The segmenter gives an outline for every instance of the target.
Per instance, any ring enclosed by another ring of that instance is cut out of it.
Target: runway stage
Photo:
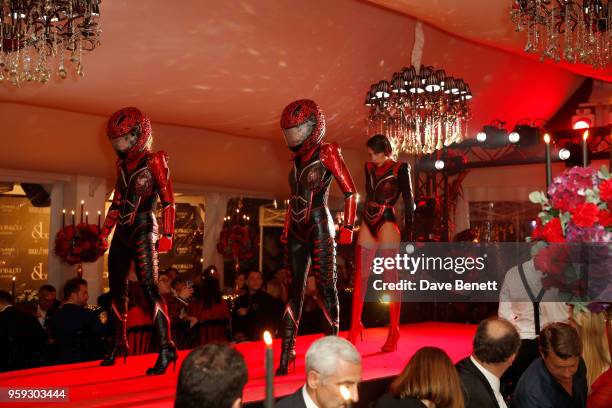
[[[96,407],[172,407],[180,364],[189,351],[180,351],[175,374],[171,370],[162,376],[150,377],[144,375],[146,369],[154,364],[156,354],[128,357],[126,365],[121,359],[114,367],[100,367],[98,361],[68,365],[46,367],[0,374],[0,387],[69,387],[70,403],[2,403],[2,406],[22,407],[26,406],[45,407],[55,406]],[[365,329],[364,341],[358,343],[357,347],[363,358],[363,384],[360,388],[360,393],[374,395],[386,388],[391,378],[399,373],[416,350],[424,346],[435,346],[444,349],[455,362],[471,353],[471,344],[476,326],[438,322],[401,325],[401,337],[397,352],[384,354],[378,351],[386,338],[387,330],[383,328]],[[246,406],[256,407],[264,397],[264,342],[239,343],[236,347],[243,354],[247,362],[249,373],[249,380],[244,392]],[[298,337],[296,371],[285,377],[275,377],[275,394],[277,398],[293,392],[304,383],[304,355],[309,345],[322,335],[310,335]],[[280,340],[276,339],[274,345],[276,366],[280,351]],[[344,331],[340,336],[347,336]]]

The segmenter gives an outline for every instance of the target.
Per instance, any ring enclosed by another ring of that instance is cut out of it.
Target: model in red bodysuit
[[[108,121],[107,134],[118,156],[117,167],[117,180],[112,203],[105,219],[100,238],[100,246],[108,248],[108,236],[116,225],[110,249],[108,262],[110,291],[112,295],[112,306],[115,331],[112,349],[100,365],[113,365],[117,356],[121,354],[125,357],[128,351],[126,332],[127,314],[127,277],[133,261],[136,273],[152,312],[152,321],[159,338],[160,350],[155,366],[147,370],[148,375],[163,374],[169,364],[177,359],[176,348],[170,337],[170,322],[166,305],[157,288],[158,266],[157,253],[171,250],[174,230],[175,208],[172,185],[169,175],[168,158],[165,152],[151,152],[152,134],[149,120],[138,108],[128,107],[115,112]],[[154,214],[160,199],[162,207],[162,225],[160,231]]]
[[[351,328],[347,339],[354,344],[363,330],[361,316],[365,293],[364,287],[368,280],[371,263],[378,250],[380,256],[395,257],[400,240],[409,241],[411,237],[412,223],[414,208],[409,170],[407,163],[399,163],[392,159],[392,147],[387,137],[383,135],[375,135],[366,142],[371,161],[365,164],[366,186],[366,200],[363,219],[359,233],[355,256],[355,272]],[[382,348],[383,353],[396,350],[399,337],[399,326],[401,303],[401,294],[394,294],[389,305],[390,315],[390,325],[387,339]],[[404,234],[401,234],[396,220],[394,206],[401,194],[404,206]],[[397,281],[397,271],[387,271],[386,281]]]
[[[338,243],[349,244],[352,240],[356,203],[356,192],[353,181],[340,153],[338,145],[334,143],[321,143],[325,132],[325,119],[319,106],[312,100],[298,100],[288,105],[284,110],[281,117],[281,125],[288,147],[293,153],[293,165],[289,177],[291,193],[282,239],[287,244],[292,273],[292,280],[289,298],[283,319],[282,336],[282,350],[277,375],[287,375],[288,363],[295,359],[295,342],[304,299],[304,292],[310,266],[314,269],[314,275],[325,306],[324,311],[328,324],[327,334],[337,335],[339,328],[339,310],[336,280],[335,242],[334,237],[335,227],[327,205],[327,200],[332,179],[336,180],[345,195],[344,224],[339,230]]]

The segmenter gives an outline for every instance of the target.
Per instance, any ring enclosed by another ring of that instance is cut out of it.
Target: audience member
[[[242,273],[241,273],[237,275],[234,283],[234,287],[232,292],[231,295],[238,297],[243,295],[247,293],[246,284],[246,274]]]
[[[38,366],[42,359],[42,353],[46,338],[44,330],[35,317],[31,314],[22,311],[15,308],[13,304],[13,296],[8,292],[0,289],[0,372],[8,371]]]
[[[587,400],[587,404],[588,408],[607,408],[612,407],[612,377],[610,341],[611,334],[609,325],[606,321],[606,312],[601,304],[595,304],[592,310],[584,308],[578,310],[574,306],[572,323],[576,326],[583,344],[583,356],[587,372],[587,382],[590,390]]]
[[[535,268],[533,258],[514,267],[507,271],[500,293],[498,316],[511,322],[516,327],[521,339],[521,346],[512,366],[504,374],[501,380],[504,397],[511,395],[521,375],[539,355],[537,337],[540,333],[540,329],[549,323],[556,322],[569,323],[570,308],[563,302],[559,302],[557,290],[545,290],[542,285],[542,273]]]
[[[587,389],[586,368],[582,357],[582,343],[576,329],[565,323],[549,323],[541,332],[539,339],[539,348],[541,356],[530,365],[520,378],[512,398],[512,405],[518,408],[553,408],[586,407]]]
[[[325,307],[316,283],[316,278],[311,275],[307,279],[304,297],[304,304],[302,310],[302,315],[300,321],[299,334],[302,335],[320,333],[324,331],[329,326],[324,312]]]
[[[283,285],[276,279],[272,279],[266,283],[266,291],[272,298],[271,311],[272,315],[272,319],[281,322],[282,320],[288,295]],[[279,324],[274,328],[278,330],[280,325]],[[275,336],[276,336],[276,333],[271,333]]]
[[[63,295],[64,303],[53,316],[50,323],[51,334],[55,344],[56,352],[55,361],[60,364],[84,361],[95,357],[96,347],[96,337],[102,334],[102,326],[96,315],[86,308],[88,300],[88,291],[87,282],[80,278],[73,278],[64,284]]]
[[[285,287],[279,279],[274,278],[269,281],[265,283],[266,291],[269,295],[278,300],[284,305],[287,301],[288,293]]]
[[[456,366],[463,388],[465,399],[465,407],[470,408],[506,408],[507,405],[500,391],[500,379],[504,372],[512,365],[520,346],[520,337],[514,326],[505,319],[490,318],[481,322],[478,327],[473,342],[473,351],[472,355],[458,362]]]
[[[227,345],[211,343],[197,348],[190,352],[181,365],[176,391],[175,408],[240,408],[244,387],[247,382],[248,376],[245,360],[239,352]]]
[[[391,408],[395,407],[418,408],[463,408],[464,404],[460,381],[456,370],[447,354],[441,349],[434,347],[423,347],[414,354],[402,372],[391,384],[389,393],[383,395],[376,403],[376,408]]]
[[[277,408],[335,408],[344,406],[344,400],[340,391],[340,385],[346,386],[350,392],[352,402],[357,402],[359,398],[357,387],[361,379],[361,356],[352,344],[345,339],[335,336],[326,336],[312,343],[306,354],[306,384],[293,394],[283,399],[277,404]]]
[[[237,341],[249,340],[253,341],[262,340],[263,332],[267,330],[273,333],[277,333],[277,328],[280,322],[274,314],[274,305],[273,298],[268,294],[262,290],[262,276],[260,271],[252,271],[248,274],[247,281],[248,292],[236,299],[232,316],[234,336]]]
[[[222,297],[221,291],[218,279],[213,275],[207,275],[203,277],[200,290],[201,299],[191,304],[188,309],[189,320],[191,321],[191,326],[200,321],[227,319],[231,317],[227,303]]]
[[[37,301],[24,303],[20,308],[25,311],[35,316],[43,329],[48,330],[49,322],[51,317],[59,308],[61,303],[57,298],[56,288],[48,284],[43,284],[38,291],[38,297]]]
[[[185,321],[187,318],[187,308],[189,304],[188,300],[193,294],[193,287],[182,286],[180,292],[176,293],[172,287],[172,281],[169,275],[165,271],[159,275],[157,284],[160,294],[166,302],[172,325]]]
[[[171,268],[167,268],[163,273],[164,274],[169,278],[171,284],[178,278],[179,274],[178,270],[176,268],[170,267]]]

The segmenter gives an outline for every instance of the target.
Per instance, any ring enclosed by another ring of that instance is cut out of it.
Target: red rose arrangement
[[[98,242],[101,228],[94,224],[90,224],[80,223],[75,226],[69,225],[58,231],[55,242],[55,254],[70,265],[92,262],[96,261],[106,251],[98,245]]]
[[[226,225],[222,231],[217,246],[218,252],[223,255],[224,259],[228,261],[232,261],[236,264],[255,258],[258,247],[258,236],[247,226],[236,224],[230,226]]]
[[[543,273],[542,285],[545,289],[556,288],[569,300],[592,298],[609,291],[612,286],[612,260],[610,248],[612,241],[612,176],[604,165],[599,171],[592,168],[573,167],[554,179],[548,190],[548,196],[541,192],[532,192],[529,197],[532,202],[541,205],[542,210],[539,214],[531,239],[538,242],[535,247],[534,266]],[[588,288],[584,273],[588,271]]]

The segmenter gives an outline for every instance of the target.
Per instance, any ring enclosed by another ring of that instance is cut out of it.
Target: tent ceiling
[[[347,146],[361,147],[365,138],[366,110],[362,103],[371,83],[391,77],[392,73],[409,64],[414,40],[415,18],[367,2],[352,0],[313,0],[305,2],[262,0],[223,1],[205,0],[149,0],[145,3],[123,0],[102,2],[103,37],[100,48],[85,57],[86,76],[79,80],[54,81],[44,86],[25,86],[19,89],[4,85],[0,89],[0,100],[107,116],[120,107],[134,105],[141,107],[157,122],[207,129],[241,136],[282,140],[277,124],[281,110],[290,101],[297,98],[313,98],[321,104],[328,119],[328,137]],[[585,78],[558,66],[539,63],[511,52],[518,39],[514,35],[502,41],[512,30],[510,23],[501,21],[501,9],[488,0],[460,1],[381,0],[376,3],[413,15],[433,25],[425,25],[425,45],[423,63],[443,68],[452,76],[465,78],[474,92],[472,131],[494,119],[504,119],[511,124],[525,117],[546,119],[552,116]],[[451,12],[435,16],[438,6]]]

